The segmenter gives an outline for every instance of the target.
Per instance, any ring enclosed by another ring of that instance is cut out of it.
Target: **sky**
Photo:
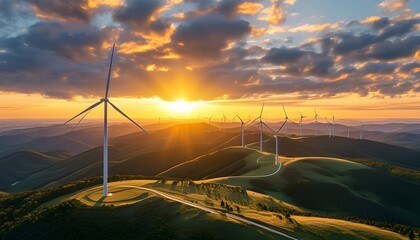
[[[309,117],[314,115],[314,107],[322,117],[351,118],[420,118],[420,1],[408,0],[140,0],[81,0],[67,1],[45,0],[0,0],[0,118],[70,118],[103,97],[112,45],[117,44],[110,87],[110,99],[133,118],[179,117],[184,118],[208,117],[213,114],[218,119],[224,114],[231,119],[237,114],[244,116],[257,116],[264,100],[265,104],[264,117],[275,119],[284,117],[282,103],[291,118],[298,118],[302,114]],[[103,109],[98,108],[88,116],[100,117]],[[117,113],[111,111],[111,117],[118,117]]]

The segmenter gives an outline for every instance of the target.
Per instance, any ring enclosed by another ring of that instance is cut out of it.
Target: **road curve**
[[[289,235],[268,227],[250,220],[237,216],[233,214],[221,212],[221,211],[213,209],[196,204],[187,201],[182,199],[180,199],[170,195],[157,190],[148,188],[131,185],[116,185],[119,187],[132,188],[151,192],[165,198],[196,208],[210,213],[228,217],[229,218],[236,220],[240,222],[260,228],[270,232],[284,237],[288,239],[296,240],[298,239]]]

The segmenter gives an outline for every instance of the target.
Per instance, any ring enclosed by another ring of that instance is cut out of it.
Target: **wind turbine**
[[[364,125],[362,123],[360,135],[360,140],[363,140],[363,129]]]
[[[299,110],[300,115],[300,119],[299,123],[300,129],[300,135],[302,138],[302,124],[303,118],[305,118],[305,116],[303,116],[301,112]]]
[[[275,164],[278,165],[278,137],[279,133],[283,127],[287,124],[287,118],[277,131],[275,131],[271,128],[265,123],[263,121],[262,125],[263,124],[274,133],[275,141],[276,151],[275,160]]]
[[[239,115],[236,115],[233,119],[234,121],[237,117],[240,120],[241,124],[241,135],[242,143],[242,147],[245,147],[244,142],[244,134],[245,126],[243,126],[249,122],[250,121],[244,122],[242,119]]]
[[[288,116],[285,109],[284,105],[282,102],[283,111],[284,109],[285,118],[286,132],[286,137],[288,137]]]
[[[79,116],[93,109],[103,103],[104,103],[104,130],[103,153],[103,197],[111,196],[108,193],[108,128],[107,119],[108,103],[119,113],[123,116],[129,120],[139,128],[147,133],[147,131],[129,117],[109,100],[108,96],[112,66],[115,46],[115,42],[111,52],[110,62],[107,80],[105,95],[102,99],[89,107],[69,120],[64,123],[64,125],[68,123]]]
[[[317,113],[315,108],[314,107],[315,117],[315,132],[317,137],[318,135],[317,127],[318,123],[318,117],[319,115]]]
[[[256,124],[258,124],[260,129],[260,150],[262,153],[262,148],[263,132],[263,128],[262,130],[263,124],[262,117],[265,101],[264,101],[262,105],[261,111],[259,117],[255,118],[250,124],[250,125],[257,120],[258,120],[260,121]]]
[[[325,118],[328,124],[327,128],[328,136],[331,137],[332,125],[331,121],[330,123],[329,121],[326,116]]]
[[[223,131],[223,125],[221,124],[224,124],[226,120],[226,116],[225,116],[224,112],[222,112],[222,116],[220,124],[221,126],[221,131]]]
[[[208,131],[211,132],[211,120],[213,116],[212,114],[208,119],[209,129]]]

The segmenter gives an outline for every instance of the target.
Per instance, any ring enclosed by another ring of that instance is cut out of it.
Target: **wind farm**
[[[216,0],[183,0],[43,1],[4,0],[0,4],[0,239],[90,239],[168,239],[172,240],[283,239],[396,239],[411,240],[420,238],[420,174],[419,47],[420,2],[407,0],[344,1]]]

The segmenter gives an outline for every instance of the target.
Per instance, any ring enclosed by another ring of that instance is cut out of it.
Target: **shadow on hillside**
[[[106,198],[103,196],[93,205],[96,207],[100,206],[103,202],[103,200]]]

